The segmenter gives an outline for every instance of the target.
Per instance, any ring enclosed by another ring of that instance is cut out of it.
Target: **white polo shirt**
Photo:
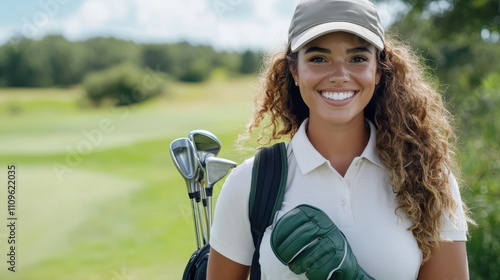
[[[287,186],[281,210],[277,213],[277,218],[300,204],[308,204],[323,210],[345,235],[361,267],[375,279],[416,279],[421,265],[422,254],[413,235],[408,229],[412,224],[403,213],[394,213],[397,206],[395,196],[389,183],[389,173],[375,153],[376,132],[375,127],[370,123],[370,139],[362,155],[353,160],[343,178],[312,145],[306,135],[307,119],[293,138],[288,148],[289,169]],[[253,158],[250,158],[234,169],[225,182],[217,201],[210,242],[212,247],[227,258],[244,265],[251,265],[254,248],[249,221],[248,204],[252,172]],[[270,246],[270,234],[272,230],[271,226],[265,231],[260,250],[260,259],[262,279],[307,279],[304,274],[297,276],[276,258]],[[465,241],[467,228],[458,187],[454,176],[450,175],[452,192],[457,203],[457,209],[455,219],[443,217],[441,233],[443,238],[456,241]]]

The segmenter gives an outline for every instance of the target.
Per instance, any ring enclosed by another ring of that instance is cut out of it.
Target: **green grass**
[[[239,162],[250,154],[234,150],[233,144],[238,133],[242,132],[251,112],[250,107],[257,80],[249,77],[225,81],[215,81],[202,84],[189,84],[171,83],[167,94],[144,104],[118,109],[85,107],[81,88],[61,89],[0,89],[0,169],[0,184],[6,186],[7,164],[16,163],[18,170],[17,207],[17,273],[7,272],[6,256],[8,246],[6,242],[7,230],[5,226],[0,227],[0,279],[104,279],[122,280],[129,279],[180,279],[186,263],[195,247],[192,219],[184,181],[175,168],[169,155],[169,143],[176,138],[185,137],[193,129],[205,129],[217,134],[223,145],[220,156]],[[0,220],[3,225],[6,221],[6,187],[0,193]]]
[[[192,218],[183,180],[173,165],[169,153],[169,145],[174,138],[185,137],[193,129],[205,129],[217,134],[223,145],[220,156],[239,163],[252,152],[235,151],[233,144],[238,134],[243,131],[251,112],[252,96],[258,81],[250,77],[227,80],[221,75],[209,83],[196,84],[169,83],[166,94],[140,105],[122,108],[91,108],[86,102],[81,88],[55,89],[0,89],[0,200],[0,280],[44,280],[48,279],[103,280],[131,280],[180,279],[186,263],[195,247]],[[498,110],[488,107],[490,111],[479,111],[467,120],[471,120],[461,136],[464,178],[469,187],[464,189],[464,196],[479,226],[472,227],[468,250],[472,279],[489,279],[498,274],[498,265],[499,184],[498,138],[496,133]],[[17,273],[7,272],[7,194],[7,164],[16,163],[18,169],[17,208]],[[215,187],[215,197],[220,190],[221,182]],[[482,112],[488,117],[486,122],[478,112]]]

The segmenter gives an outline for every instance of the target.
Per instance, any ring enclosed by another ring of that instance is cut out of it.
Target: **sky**
[[[195,44],[211,45],[217,49],[224,50],[265,49],[263,50],[280,49],[285,43],[289,23],[298,0],[26,0],[14,1],[2,0],[0,4],[0,44],[5,44],[13,36],[22,36],[38,40],[48,34],[60,34],[71,40],[82,40],[99,36],[109,36],[144,43],[169,43],[185,41]],[[393,5],[379,6],[379,13],[383,24],[387,26],[390,22],[390,12],[398,9]]]

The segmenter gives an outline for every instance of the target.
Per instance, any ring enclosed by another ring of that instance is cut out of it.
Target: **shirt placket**
[[[352,186],[356,181],[355,179],[360,169],[361,164],[363,160],[362,158],[355,158],[349,168],[344,177],[340,176],[339,180],[341,183],[341,188],[339,188],[341,192],[339,199],[339,213],[341,213],[340,217],[342,222],[346,226],[352,226],[355,222],[354,217],[354,213],[352,207],[351,195],[352,191]]]

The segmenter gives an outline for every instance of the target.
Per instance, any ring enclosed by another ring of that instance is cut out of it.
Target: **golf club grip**
[[[206,188],[206,193],[207,197],[212,197],[213,193],[213,187],[209,187],[211,188]]]

